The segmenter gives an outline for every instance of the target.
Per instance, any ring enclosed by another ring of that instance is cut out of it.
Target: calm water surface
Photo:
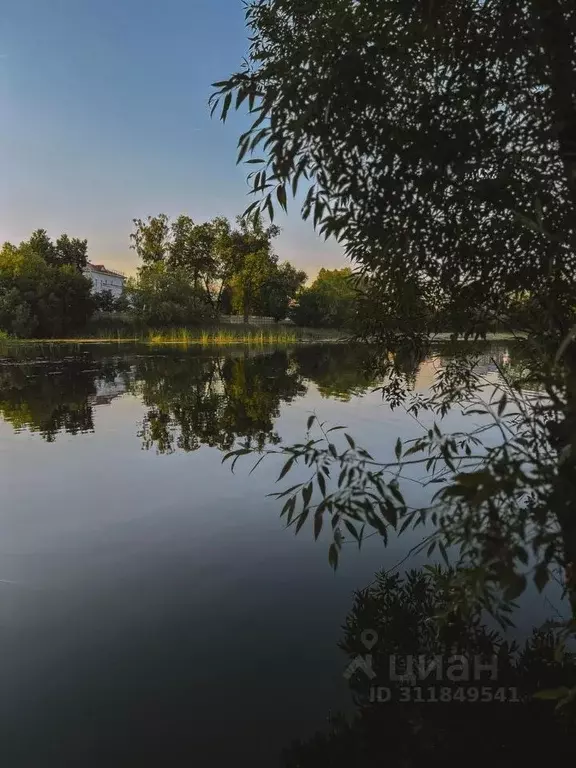
[[[401,410],[390,411],[363,370],[364,350],[346,346],[306,346],[260,353],[241,347],[216,351],[92,345],[72,350],[45,349],[40,360],[5,358],[0,366],[0,645],[0,755],[7,768],[169,765],[277,765],[280,748],[323,727],[330,710],[347,707],[349,698],[342,674],[347,661],[336,646],[355,589],[365,586],[378,568],[394,566],[417,540],[408,533],[385,550],[375,537],[362,548],[346,547],[337,573],[328,568],[326,541],[315,541],[306,527],[296,538],[279,520],[279,503],[265,496],[274,489],[279,463],[271,456],[250,476],[250,462],[238,463],[234,475],[221,456],[241,439],[260,449],[283,440],[301,441],[310,412],[332,424],[344,424],[377,458],[392,456],[396,437],[416,437],[419,427]],[[423,362],[416,377],[416,389],[427,390],[439,359]],[[537,599],[531,605],[527,625],[544,610]]]

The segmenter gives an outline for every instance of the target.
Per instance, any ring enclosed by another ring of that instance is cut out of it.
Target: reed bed
[[[236,343],[254,345],[279,344],[288,344],[298,342],[299,336],[295,330],[287,328],[253,328],[241,327],[239,328],[189,329],[185,328],[179,329],[166,329],[159,331],[150,330],[144,340],[154,345],[161,344],[200,344],[205,346],[220,345],[228,345]]]
[[[233,328],[192,328],[148,329],[128,334],[120,332],[103,332],[93,336],[56,339],[21,339],[0,337],[0,347],[5,346],[38,344],[53,345],[65,343],[82,344],[108,342],[135,342],[153,345],[170,344],[179,344],[188,345],[197,344],[205,346],[239,344],[259,345],[274,344],[291,344],[303,339],[302,330],[283,327],[268,327],[258,328],[246,326],[240,326]]]

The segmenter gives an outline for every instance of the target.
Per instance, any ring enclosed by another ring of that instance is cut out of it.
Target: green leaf
[[[285,463],[276,482],[280,481],[290,470],[295,461],[295,457],[292,457]]]
[[[423,446],[417,443],[404,452],[404,457],[415,454],[415,453],[420,452],[423,450]]]
[[[318,473],[317,477],[317,481],[322,494],[324,497],[326,494],[326,483],[323,474],[319,473]]]
[[[395,528],[397,524],[397,511],[395,505],[391,504],[384,504],[382,507],[382,513],[386,521]]]
[[[315,420],[316,416],[313,414],[307,418],[307,430],[309,431],[311,428]]]
[[[502,415],[506,407],[507,403],[507,396],[504,392],[499,402],[497,412],[499,417]]]
[[[255,200],[257,201],[252,202],[244,212],[243,216],[245,217],[249,217],[252,212],[260,205],[260,200]]]
[[[238,89],[236,101],[235,106],[235,108],[237,111],[245,99],[247,95],[247,91],[244,89]]]
[[[395,447],[395,454],[397,459],[400,459],[402,452],[402,442],[400,438],[398,436]]]
[[[412,515],[408,515],[401,525],[399,532],[399,534],[403,533],[410,524],[412,521],[413,517]]]
[[[282,492],[267,494],[268,497],[274,497],[278,499],[279,499],[291,493],[296,489],[301,487],[302,483],[298,483]]]
[[[352,449],[354,450],[356,446],[355,442],[351,436],[349,434],[345,433],[345,437],[349,444]]]
[[[249,144],[249,140],[247,139],[241,143],[239,152],[237,158],[237,165],[241,162],[245,155],[248,150]]]
[[[396,482],[391,482],[388,487],[390,491],[396,500],[403,506],[405,506],[405,501],[403,496],[399,489],[399,488]]]
[[[300,530],[304,524],[307,518],[309,513],[309,509],[306,509],[299,515],[298,520],[296,526],[295,534],[297,534]]]
[[[452,471],[456,471],[448,450],[444,445],[441,450],[442,456],[444,459],[445,463],[450,470]]]
[[[256,462],[249,472],[249,474],[252,474],[263,460],[264,460],[265,456],[265,454],[263,454]]]
[[[292,509],[293,511],[295,504],[295,497],[290,497],[285,503],[281,511],[280,516],[281,517],[283,517],[288,511]]]
[[[314,207],[314,211],[313,222],[315,228],[321,219],[325,208],[325,204],[319,200],[316,200]]]
[[[344,519],[344,523],[347,529],[356,541],[358,541],[359,537],[358,533],[356,529],[350,521]]]
[[[225,123],[227,116],[231,103],[232,99],[232,92],[228,92],[224,100],[221,116],[221,121]]]
[[[282,185],[277,187],[277,198],[279,203],[285,212],[287,209],[287,204],[286,191],[284,185]]]
[[[293,178],[292,181],[292,193],[295,198],[297,192],[299,179],[300,177],[298,173],[296,173]]]
[[[323,523],[323,515],[316,513],[314,519],[314,537],[316,541],[322,529]]]

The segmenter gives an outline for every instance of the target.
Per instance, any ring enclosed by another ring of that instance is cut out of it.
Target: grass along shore
[[[234,326],[202,328],[147,329],[133,334],[105,331],[97,335],[68,337],[64,338],[12,338],[0,335],[0,343],[9,344],[103,343],[107,342],[138,343],[153,345],[175,344],[212,346],[217,345],[244,344],[262,346],[269,344],[291,344],[301,342],[339,341],[345,338],[345,333],[329,329],[311,329],[292,326],[252,326],[239,324]]]

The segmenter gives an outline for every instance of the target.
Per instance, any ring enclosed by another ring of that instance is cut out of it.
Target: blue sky
[[[247,47],[242,0],[0,0],[0,241],[19,242],[40,226],[55,236],[62,232],[89,238],[89,258],[132,273],[138,263],[128,244],[132,218],[163,212],[173,215],[186,212],[199,221],[221,214],[233,217],[247,206],[246,166],[235,166],[237,136],[244,129],[245,117],[233,115],[225,125],[209,117],[207,102],[211,84],[236,70]],[[310,223],[301,222],[295,206],[288,215],[277,219],[283,231],[276,244],[277,252],[313,275],[321,266],[344,266],[341,248],[316,236]]]

